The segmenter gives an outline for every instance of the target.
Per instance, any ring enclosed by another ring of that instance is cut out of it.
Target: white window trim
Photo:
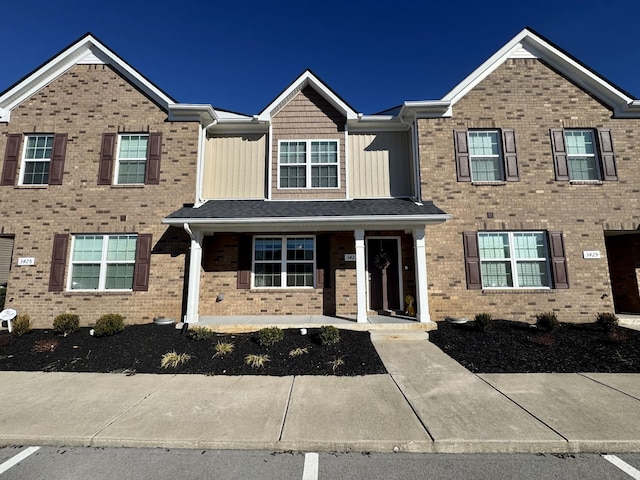
[[[28,139],[32,137],[49,137],[54,138],[54,134],[46,133],[33,133],[24,135],[23,142],[22,153],[22,157],[21,161],[18,185],[33,186],[41,186],[48,185],[48,183],[24,183],[24,177],[26,169],[26,163],[43,162],[47,161],[49,164],[49,174],[50,176],[51,158],[50,156],[48,159],[27,159],[26,156],[28,143]],[[53,155],[53,144],[51,154]]]
[[[331,138],[315,138],[311,139],[283,139],[278,141],[278,145],[277,160],[278,164],[277,169],[277,188],[283,190],[337,190],[341,188],[340,176],[340,140]],[[284,143],[292,143],[295,142],[306,142],[306,156],[304,164],[306,168],[306,187],[281,187],[280,176],[281,166],[292,166],[297,164],[281,164],[280,159],[281,145]],[[312,181],[311,175],[312,167],[316,165],[335,165],[337,172],[337,182],[336,187],[311,187]],[[336,143],[336,163],[323,163],[311,164],[311,142],[332,142]]]
[[[119,185],[136,186],[145,184],[144,177],[142,182],[132,183],[119,183],[118,178],[119,178],[120,162],[120,149],[122,136],[147,136],[147,142],[149,142],[149,134],[145,132],[140,133],[132,132],[120,132],[118,136],[116,148],[116,157],[115,161],[114,170],[113,185]],[[144,160],[145,164],[145,177],[146,175],[146,170],[147,166],[148,156],[149,143],[147,143],[147,151],[144,157],[138,158],[127,158],[128,161],[135,160]]]
[[[577,182],[594,183],[602,181],[602,174],[600,166],[599,152],[597,134],[597,130],[589,128],[567,128],[563,130],[567,162],[567,170],[570,182]],[[592,141],[594,148],[594,154],[570,154],[568,150],[567,132],[577,132],[590,132],[592,137]],[[577,158],[586,157],[594,157],[595,173],[595,178],[591,179],[580,179],[572,178],[571,173],[571,159],[577,157]]]
[[[550,253],[546,231],[481,231],[477,232],[478,250],[480,258],[480,271],[482,290],[550,290],[552,281],[550,265]],[[515,256],[515,249],[514,234],[541,234],[543,239],[545,251],[548,255],[543,258],[535,258],[517,259]],[[547,279],[550,286],[519,286],[519,280],[517,272],[517,266],[518,262],[525,262],[527,261],[545,261]],[[483,260],[480,254],[480,236],[483,234],[507,234],[510,254],[510,258],[500,259],[501,258]],[[502,261],[506,263],[507,259],[510,262],[513,282],[513,286],[496,286],[498,287],[485,286],[482,274],[482,264]]]
[[[469,166],[472,183],[477,184],[503,182],[506,180],[504,168],[504,155],[502,143],[502,131],[499,129],[473,129],[467,131],[467,137],[469,156]],[[478,155],[472,154],[471,143],[471,133],[496,133],[497,137],[498,155]],[[498,174],[499,178],[494,180],[474,180],[473,158],[498,158],[499,173]]]
[[[134,236],[136,239],[136,248],[137,250],[138,235],[130,233],[107,234],[97,233],[72,234],[71,250],[68,267],[67,291],[72,292],[129,292],[133,291],[133,287],[128,289],[105,289],[106,279],[107,264],[133,264],[135,269],[135,255],[133,261],[107,261],[107,255],[108,251],[107,246],[109,237],[120,236]],[[72,289],[73,265],[92,264],[98,263],[95,261],[73,261],[73,255],[77,236],[102,236],[103,240],[100,264],[100,272],[98,285],[98,289]]]
[[[317,240],[315,235],[288,235],[284,236],[274,235],[255,235],[252,240],[252,247],[251,288],[262,290],[310,290],[316,288],[317,254]],[[266,239],[271,238],[280,239],[282,243],[282,257],[280,261],[281,267],[281,286],[255,286],[255,269],[256,263],[260,264],[277,263],[276,261],[255,261],[255,245],[257,239]],[[286,264],[312,263],[308,261],[293,260],[289,261],[286,259],[287,247],[287,239],[308,238],[313,239],[313,265],[312,269],[313,281],[313,286],[287,286],[286,282],[287,276]]]

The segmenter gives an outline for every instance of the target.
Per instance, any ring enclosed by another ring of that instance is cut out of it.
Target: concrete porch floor
[[[268,326],[277,326],[281,328],[317,328],[324,325],[332,325],[344,329],[364,331],[396,330],[421,331],[428,331],[437,329],[435,322],[421,323],[411,317],[396,315],[368,315],[366,323],[357,323],[355,317],[338,317],[319,315],[257,315],[221,316],[201,315],[197,325],[207,327],[222,333],[238,333],[255,331]]]

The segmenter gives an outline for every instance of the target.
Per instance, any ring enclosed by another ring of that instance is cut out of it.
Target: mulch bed
[[[572,373],[579,372],[640,373],[640,331],[617,327],[609,334],[595,324],[573,324],[561,323],[558,329],[548,333],[526,323],[498,320],[493,320],[491,329],[487,332],[477,331],[474,322],[463,324],[438,323],[438,331],[430,331],[430,340],[445,352],[469,370],[476,373]]]
[[[164,326],[152,324],[141,325],[130,325],[114,336],[97,338],[90,335],[87,327],[65,337],[55,334],[50,330],[35,330],[21,336],[13,336],[6,331],[0,332],[0,370],[30,371],[125,373],[235,375],[267,375],[276,376],[299,375],[327,375],[350,376],[386,373],[385,368],[370,340],[369,332],[341,330],[339,344],[322,346],[317,337],[318,329],[308,329],[308,335],[302,335],[298,329],[284,330],[284,339],[268,348],[257,343],[255,334],[220,334],[210,340],[195,340],[187,332],[183,333],[172,325]],[[164,354],[172,351],[189,354],[191,358],[185,363],[174,368],[162,368],[160,364]],[[267,354],[270,360],[261,368],[253,368],[245,363],[245,357],[250,354]],[[223,356],[214,357],[217,341],[234,343],[234,351]],[[290,350],[307,347],[308,353],[295,357],[289,355]],[[336,359],[341,359],[343,364],[334,366]]]

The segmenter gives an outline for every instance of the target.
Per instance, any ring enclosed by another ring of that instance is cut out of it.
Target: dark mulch
[[[303,336],[298,329],[284,330],[284,339],[273,346],[263,347],[257,343],[255,334],[220,334],[210,340],[195,340],[187,332],[183,334],[173,326],[147,325],[128,325],[124,331],[110,337],[97,338],[89,335],[89,328],[84,328],[66,337],[54,334],[51,330],[36,330],[18,337],[3,331],[0,335],[0,370],[74,372],[182,374],[241,375],[268,375],[275,376],[298,375],[333,375],[350,376],[386,373],[385,368],[370,340],[369,333],[340,330],[340,341],[337,345],[321,346],[317,337],[318,329],[309,329],[308,334]],[[160,363],[164,354],[173,351],[191,355],[190,360],[175,368],[161,368]],[[252,368],[244,363],[247,354],[267,354],[271,360],[262,368]],[[213,358],[217,341],[234,343],[233,353]],[[288,353],[293,349],[306,347],[309,353],[292,358]],[[340,358],[344,364],[334,367],[328,363]],[[51,342],[58,343],[52,350]]]
[[[462,324],[439,323],[437,331],[430,332],[430,340],[466,368],[475,373],[518,373],[551,372],[566,373],[585,372],[640,373],[640,332],[617,326],[612,333],[607,333],[595,324],[570,324],[562,323],[558,329],[550,333],[546,333],[525,323],[499,320],[493,320],[490,331],[484,332],[476,330],[473,322]]]

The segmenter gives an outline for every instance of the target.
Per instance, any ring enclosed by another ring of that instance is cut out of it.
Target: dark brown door
[[[369,277],[369,305],[372,310],[400,310],[398,254],[398,243],[396,239],[382,239],[372,238],[368,240],[368,249],[367,258]]]

